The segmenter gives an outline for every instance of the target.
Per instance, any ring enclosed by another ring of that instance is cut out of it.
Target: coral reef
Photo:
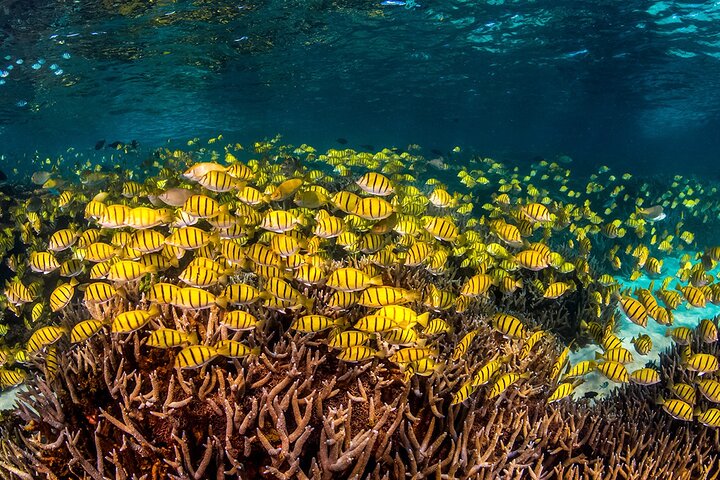
[[[21,394],[19,418],[4,427],[0,467],[7,478],[148,478],[506,478],[716,478],[720,471],[718,431],[672,419],[653,405],[661,387],[627,386],[592,406],[586,401],[547,404],[549,374],[560,347],[552,337],[544,338],[519,368],[531,370],[534,376],[491,401],[478,393],[463,404],[450,406],[452,394],[473,364],[488,358],[497,347],[503,353],[517,353],[520,344],[500,337],[480,316],[465,315],[461,322],[480,331],[471,349],[461,361],[449,365],[442,374],[427,377],[413,376],[406,385],[399,370],[380,359],[357,365],[340,362],[309,335],[283,334],[258,356],[222,364],[214,362],[197,370],[172,369],[169,350],[147,350],[136,332],[124,338],[100,333],[62,357],[58,376],[51,381],[39,376],[27,383],[28,391]],[[680,366],[677,350],[663,356],[663,378],[681,381],[686,373]]]
[[[705,269],[720,259],[720,247],[706,251],[706,260],[691,267],[690,256],[677,276],[692,284],[671,287],[669,276],[655,292],[669,309],[659,306],[650,287],[632,293],[593,262],[591,238],[600,237],[604,258],[619,270],[620,243],[605,242],[626,235],[620,219],[606,222],[589,208],[554,202],[534,186],[529,199],[510,199],[522,192],[519,179],[507,184],[505,168],[490,159],[481,159],[500,186],[480,218],[470,216],[472,195],[452,194],[438,186],[426,197],[410,173],[423,159],[387,150],[374,156],[336,151],[318,157],[346,180],[305,168],[286,146],[275,156],[241,163],[226,149],[226,163],[196,162],[184,152],[165,152],[165,167],[144,183],[101,173],[106,192],[88,186],[18,203],[13,209],[16,225],[5,232],[6,264],[14,276],[7,279],[4,292],[11,332],[0,350],[0,388],[26,383],[17,409],[0,428],[0,471],[8,478],[174,479],[239,478],[536,478],[714,478],[720,474],[718,433],[720,414],[708,402],[720,402],[720,383],[710,379],[718,368],[717,321],[704,320],[695,330],[685,327],[666,330],[680,346],[644,368],[627,369],[634,356],[622,343],[617,307],[637,326],[671,325],[670,311],[685,302],[698,309],[720,298]],[[625,385],[607,398],[571,397],[586,375]],[[646,263],[660,266],[649,250],[627,244],[623,256],[633,258],[636,278]],[[601,347],[595,361],[585,359],[567,368],[571,344]],[[486,177],[459,171],[462,184],[490,183]],[[554,181],[566,186],[562,167],[545,164]],[[291,151],[315,161],[313,148],[303,145]],[[274,149],[273,142],[259,142],[253,147],[259,155]],[[637,211],[627,220],[645,236]],[[13,252],[16,229],[26,250]],[[370,170],[358,178],[344,163]]]

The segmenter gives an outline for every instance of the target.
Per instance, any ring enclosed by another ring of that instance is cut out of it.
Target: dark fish
[[[584,398],[590,399],[595,398],[598,394],[598,392],[593,391],[589,391],[584,394]]]
[[[5,173],[1,170],[0,171],[0,181],[6,181],[7,179],[7,177]]]
[[[443,155],[443,152],[437,149],[432,149],[430,150],[434,155],[441,156]]]
[[[40,198],[33,196],[28,201],[26,205],[26,210],[30,212],[36,212],[40,210],[42,208],[43,204],[42,200]]]
[[[121,141],[115,141],[106,145],[106,148],[110,148],[118,150],[125,149],[137,149],[139,146],[139,142],[136,140],[132,140],[129,144]]]
[[[359,147],[365,150],[370,151],[374,151],[375,149],[375,147],[373,145],[369,144],[361,144],[363,145],[359,145]]]
[[[346,145],[348,142],[349,141],[345,138],[341,137],[336,139],[336,142],[342,145]]]
[[[105,140],[103,139],[101,140],[99,140],[95,145],[95,150],[99,150],[102,149],[105,144]]]

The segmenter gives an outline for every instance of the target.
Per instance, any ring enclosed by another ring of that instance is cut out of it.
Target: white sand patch
[[[10,410],[16,408],[16,404],[17,394],[25,390],[25,386],[21,385],[20,386],[4,391],[0,395],[0,410]]]
[[[702,319],[710,319],[720,314],[720,306],[708,303],[705,308],[688,307],[686,303],[673,311],[674,317],[673,325],[668,327],[649,319],[647,328],[643,328],[630,321],[619,308],[618,310],[616,335],[622,340],[623,347],[632,352],[634,357],[634,361],[625,365],[630,373],[644,367],[649,363],[654,363],[654,367],[659,367],[659,354],[673,345],[673,339],[665,334],[666,330],[681,326],[695,329]],[[574,390],[574,398],[581,398],[588,392],[597,392],[599,397],[608,394],[620,385],[609,380],[599,372],[595,371],[584,377],[585,382]],[[596,351],[602,353],[601,347],[593,343],[588,345],[569,355],[569,360],[573,365],[583,360],[594,360]],[[631,340],[640,334],[646,334],[652,339],[653,348],[647,355],[641,356],[635,350]],[[621,288],[647,288],[652,280],[644,275],[635,282],[630,282],[629,279],[617,278],[622,284]],[[663,260],[663,275],[671,275],[678,270],[680,263],[679,258],[669,257]],[[678,280],[670,282],[668,288],[671,289],[682,282]],[[654,280],[657,289],[662,278]]]

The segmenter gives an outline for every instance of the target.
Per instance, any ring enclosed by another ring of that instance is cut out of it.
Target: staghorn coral
[[[482,315],[465,315],[454,338],[473,327],[480,332],[463,360],[449,365],[441,374],[428,377],[413,376],[405,385],[400,371],[382,359],[357,365],[340,362],[309,336],[286,334],[268,342],[260,356],[223,364],[216,361],[197,370],[183,371],[171,368],[171,352],[145,348],[136,332],[124,338],[100,333],[62,358],[59,376],[51,383],[38,375],[21,396],[18,418],[4,427],[0,452],[0,469],[7,478],[185,478],[580,478],[715,478],[720,471],[718,433],[699,425],[677,422],[652,405],[660,387],[628,386],[596,404],[568,401],[547,405],[549,373],[560,346],[551,336],[541,341],[530,356],[513,367],[533,371],[535,375],[490,401],[480,390],[464,404],[449,406],[453,391],[466,379],[469,371],[495,353],[518,353],[519,343],[504,339],[486,325]],[[680,380],[684,374],[674,350],[663,357],[663,377]]]

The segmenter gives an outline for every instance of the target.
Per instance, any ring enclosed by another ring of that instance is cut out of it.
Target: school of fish
[[[557,355],[547,390],[549,403],[569,398],[586,375],[601,374],[613,382],[652,386],[663,382],[657,365],[629,372],[626,367],[635,353],[623,348],[617,318],[620,312],[642,328],[651,320],[667,327],[667,333],[682,349],[682,364],[695,383],[667,383],[657,403],[674,418],[720,427],[718,358],[696,347],[718,342],[717,320],[705,319],[694,329],[673,326],[673,310],[720,303],[720,284],[711,272],[720,260],[720,246],[700,245],[693,234],[720,212],[715,188],[678,175],[670,186],[650,184],[602,167],[585,185],[575,183],[567,166],[542,160],[527,166],[527,172],[488,158],[475,157],[455,170],[432,170],[415,146],[371,152],[332,149],[320,154],[308,145],[286,146],[277,139],[255,143],[249,152],[237,144],[224,145],[220,135],[201,147],[199,138],[188,143],[188,150],[158,149],[146,171],[108,171],[87,165],[73,173],[35,172],[37,193],[10,208],[15,224],[0,231],[0,250],[13,277],[6,280],[1,301],[5,315],[0,334],[5,335],[15,316],[26,327],[22,342],[0,346],[0,386],[7,388],[22,384],[40,358],[44,376],[55,377],[62,352],[99,335],[139,336],[146,349],[173,349],[173,368],[194,369],[210,363],[261,355],[268,332],[310,335],[344,362],[382,362],[398,370],[407,382],[414,376],[441,375],[448,362],[462,362],[477,334],[471,323],[452,321],[467,312],[482,312],[484,321],[509,341],[520,345],[518,358],[498,352],[480,365],[467,365],[467,379],[449,401],[459,405],[475,394],[493,399],[534,373],[519,366],[541,339],[556,333],[542,330],[531,314],[501,310],[501,298],[524,294],[540,302],[557,302],[572,295],[583,299],[576,342],[591,342],[599,346],[595,359],[569,364],[570,344]],[[648,289],[624,290],[616,277],[655,278]],[[632,339],[636,355],[646,355],[654,348],[648,335]],[[663,258],[673,253],[682,259],[678,272],[664,271]],[[218,330],[193,319],[217,322]]]

